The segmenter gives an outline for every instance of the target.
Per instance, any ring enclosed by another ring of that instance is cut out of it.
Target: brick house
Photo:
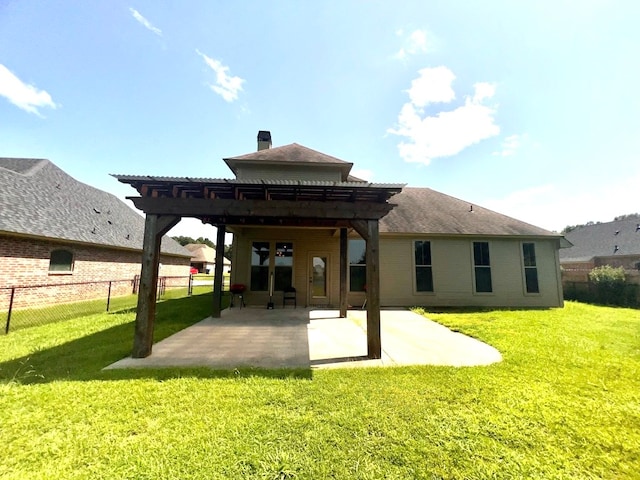
[[[564,236],[573,245],[560,251],[560,261],[563,271],[563,282],[588,282],[588,274],[593,268],[606,265],[624,268],[628,279],[634,283],[640,283],[640,215],[615,221],[581,226],[570,231]]]
[[[140,272],[144,225],[144,219],[115,196],[75,180],[48,160],[42,159],[0,158],[0,310],[6,307],[8,287],[91,282],[113,280],[133,280]],[[14,306],[18,308],[90,297],[92,285],[74,285],[66,288],[53,288],[23,290]],[[162,239],[160,275],[168,277],[187,276],[189,272],[190,253],[168,236]],[[115,295],[131,293],[132,284],[119,281]]]

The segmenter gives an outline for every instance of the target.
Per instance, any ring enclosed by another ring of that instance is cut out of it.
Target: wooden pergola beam
[[[312,200],[302,201],[280,200],[276,201],[260,200],[201,199],[185,198],[170,198],[126,197],[131,200],[137,208],[148,214],[204,217],[209,216],[244,217],[275,217],[293,219],[345,219],[349,220],[362,219],[378,219],[390,212],[395,205],[387,203],[361,202],[356,203],[343,201],[325,202]]]

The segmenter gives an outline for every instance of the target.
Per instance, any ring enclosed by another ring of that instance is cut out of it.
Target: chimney
[[[257,138],[258,144],[257,150],[259,151],[267,149],[270,149],[272,144],[270,131],[260,131],[259,130]]]

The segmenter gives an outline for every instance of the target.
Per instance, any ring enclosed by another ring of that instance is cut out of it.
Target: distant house
[[[184,247],[192,253],[191,262],[191,266],[197,269],[199,273],[214,273],[215,264],[216,250],[213,248],[205,244],[190,243]],[[231,263],[225,256],[224,261],[223,273],[228,274],[231,269]]]
[[[0,311],[6,306],[6,287],[132,279],[140,274],[144,227],[144,218],[115,196],[75,180],[46,159],[0,158],[0,290]],[[191,254],[170,237],[162,239],[160,276],[188,276]],[[73,300],[77,297],[85,297],[87,287],[78,285],[65,291],[52,289],[33,291],[31,295],[20,294],[20,302],[13,307],[19,307]],[[131,293],[131,285],[123,283],[118,286],[122,291],[113,294]]]
[[[567,281],[587,282],[588,274],[593,268],[605,265],[616,267],[623,267],[629,276],[636,277],[640,274],[640,217],[609,222],[587,225],[575,228],[564,236],[573,246],[560,251],[560,260],[563,271],[563,278]]]

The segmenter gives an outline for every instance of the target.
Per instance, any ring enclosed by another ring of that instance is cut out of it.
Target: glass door
[[[309,254],[309,305],[329,305],[329,255],[327,254],[321,253],[319,254]]]

